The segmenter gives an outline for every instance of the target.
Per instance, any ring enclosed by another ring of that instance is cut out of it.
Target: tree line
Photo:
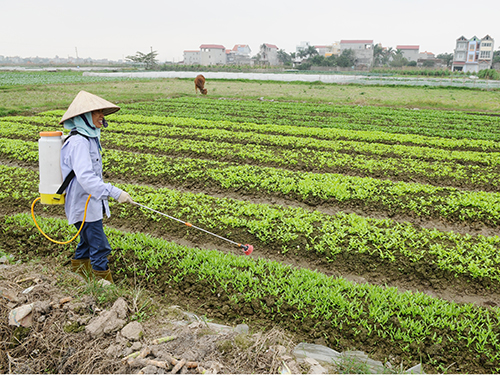
[[[354,51],[350,49],[345,50],[338,56],[334,55],[326,56],[319,55],[317,50],[313,45],[308,47],[296,53],[287,53],[283,50],[278,50],[278,59],[285,65],[291,65],[297,58],[301,59],[301,63],[297,69],[308,69],[312,66],[348,67],[353,66],[357,63]],[[373,67],[391,67],[396,68],[417,66],[417,61],[410,61],[405,57],[401,49],[393,49],[392,47],[384,48],[379,45],[375,45],[373,53]],[[453,53],[441,53],[435,57],[441,60],[443,64],[449,67],[453,61]],[[494,52],[493,59],[493,63],[500,63],[500,50]],[[436,64],[434,60],[428,60],[423,62],[423,67],[432,67]]]
[[[356,66],[357,60],[354,51],[350,49],[343,50],[340,55],[333,55],[326,56],[320,55],[315,46],[309,46],[297,52],[287,53],[282,49],[278,50],[278,59],[286,66],[293,66],[296,61],[300,59],[300,63],[296,67],[301,70],[308,70],[313,66],[338,67],[346,68]],[[384,48],[379,45],[375,45],[373,53],[373,67],[387,67],[391,68],[412,67],[417,66],[417,62],[409,60],[405,58],[401,49],[393,49],[392,47]],[[157,68],[158,62],[156,58],[159,53],[151,48],[150,53],[143,53],[139,51],[134,55],[127,56],[126,59],[144,66],[146,70],[151,70]],[[442,53],[435,56],[439,59],[448,67],[451,66],[453,59],[453,53]],[[493,63],[500,63],[500,50],[494,52],[493,59]],[[428,60],[423,62],[423,66],[427,68],[434,67],[435,60]]]

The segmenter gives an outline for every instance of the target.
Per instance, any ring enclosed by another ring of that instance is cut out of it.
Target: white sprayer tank
[[[57,190],[61,185],[63,181],[60,165],[60,153],[63,141],[62,137],[63,133],[60,131],[48,131],[46,132],[40,132],[39,147],[39,174],[40,178],[39,189],[42,204],[64,204],[64,195],[61,196],[59,200],[55,199]]]

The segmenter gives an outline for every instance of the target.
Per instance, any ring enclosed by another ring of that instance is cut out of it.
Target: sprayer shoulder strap
[[[54,198],[55,200],[59,200],[61,196],[68,186],[71,181],[75,176],[75,174],[74,170],[70,170],[72,171],[67,175],[62,184],[58,189]],[[79,134],[87,139],[89,138],[89,137],[73,129],[74,130],[71,130],[68,136],[64,139],[63,143],[67,141],[71,136]]]

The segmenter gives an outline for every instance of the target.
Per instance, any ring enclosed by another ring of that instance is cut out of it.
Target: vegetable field
[[[492,113],[341,105],[303,101],[264,100],[241,97],[180,96],[120,105],[123,109],[107,119],[110,125],[102,134],[105,180],[125,189],[139,203],[238,242],[252,244],[256,250],[248,258],[227,243],[146,210],[110,201],[112,217],[104,222],[113,249],[111,267],[119,282],[139,279],[150,288],[179,298],[179,302],[202,309],[211,319],[269,327],[275,323],[295,334],[299,339],[326,345],[336,350],[361,349],[375,359],[409,367],[422,362],[427,373],[500,373],[500,134],[500,116]],[[51,110],[32,116],[0,116],[0,209],[2,225],[0,250],[12,252],[24,259],[41,256],[70,256],[76,244],[61,246],[50,243],[37,232],[29,213],[30,204],[38,195],[38,132],[63,128],[57,124],[65,110]],[[55,239],[65,240],[75,233],[66,223],[62,207],[37,206],[36,211],[44,231]]]

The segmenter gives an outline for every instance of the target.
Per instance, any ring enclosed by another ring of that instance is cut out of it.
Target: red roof
[[[249,45],[241,44],[237,44],[233,47],[233,51],[237,51],[238,49],[238,48],[242,47],[243,48],[247,47]]]
[[[184,52],[201,52],[198,50],[184,50]]]
[[[419,50],[419,46],[417,45],[399,45],[395,47],[397,48],[395,49],[406,50]]]
[[[373,40],[341,40],[340,43],[343,44],[373,44]]]
[[[213,44],[203,44],[198,48],[203,49],[221,49],[225,50],[225,47],[221,45]]]
[[[273,48],[278,49],[278,48],[277,46],[273,44],[269,44],[265,43],[265,46],[268,48]]]

